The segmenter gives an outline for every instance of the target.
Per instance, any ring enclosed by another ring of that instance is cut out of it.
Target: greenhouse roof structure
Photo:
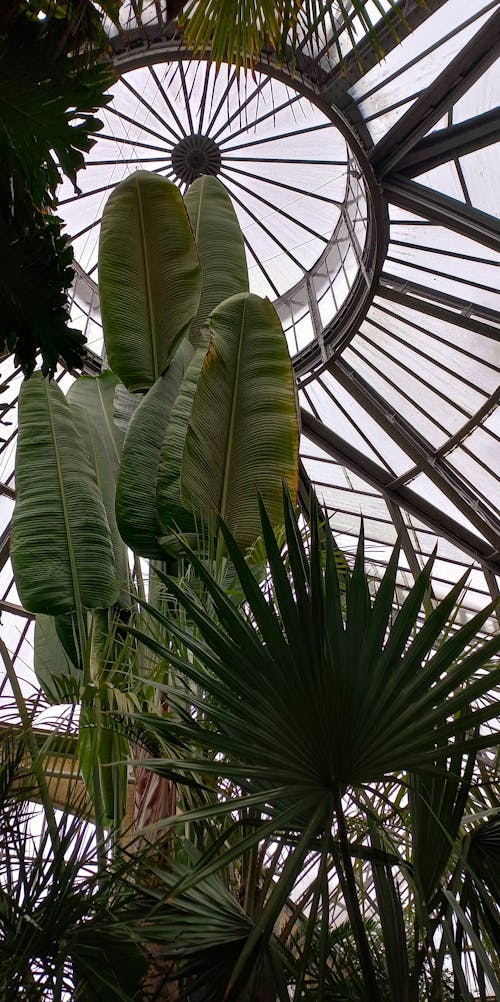
[[[97,372],[101,364],[102,340],[97,279],[97,250],[103,205],[116,184],[135,170],[150,170],[175,181],[183,191],[201,173],[217,175],[230,193],[244,235],[252,290],[273,300],[281,320],[297,374],[301,411],[302,501],[307,505],[309,480],[328,510],[338,545],[351,554],[363,519],[367,557],[375,575],[383,570],[397,536],[401,538],[400,585],[402,594],[437,545],[433,584],[438,599],[471,567],[460,615],[465,618],[497,595],[500,566],[498,385],[500,312],[500,187],[498,183],[498,148],[500,141],[500,4],[481,0],[405,0],[399,6],[405,19],[382,21],[377,31],[385,56],[381,61],[353,15],[352,34],[340,33],[343,60],[332,40],[302,33],[293,66],[262,59],[252,75],[190,57],[176,26],[166,19],[163,0],[138,5],[132,0],[122,6],[120,30],[110,26],[111,51],[118,78],[102,117],[104,125],[80,175],[78,192],[66,181],[59,192],[59,209],[73,243],[77,266],[72,298],[72,321],[88,338],[87,370]],[[14,503],[15,406],[22,375],[3,365],[7,421],[0,450],[0,605],[5,638],[26,681],[31,681],[32,620],[19,604],[9,561],[9,525]],[[63,386],[74,377],[60,373]]]

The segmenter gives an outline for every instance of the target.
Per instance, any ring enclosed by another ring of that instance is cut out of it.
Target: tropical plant
[[[68,921],[81,943],[80,921],[92,932],[94,897],[103,925],[127,902],[118,935],[131,944],[133,993],[147,966],[142,998],[254,1002],[340,998],[409,1000],[447,997],[452,963],[455,997],[470,999],[467,965],[472,957],[480,998],[499,981],[491,944],[498,944],[499,891],[488,870],[498,851],[497,807],[483,803],[496,778],[481,750],[494,748],[500,669],[492,665],[500,640],[479,636],[493,605],[459,628],[451,621],[464,581],[426,616],[432,560],[397,609],[397,549],[375,591],[365,570],[363,538],[351,573],[313,499],[306,543],[295,513],[298,435],[295,384],[283,334],[271,304],[249,293],[243,241],[229,198],[215,177],[198,178],[185,199],[163,178],[138,173],[115,189],[104,214],[100,253],[100,281],[107,354],[114,371],[80,379],[66,396],[38,372],[22,388],[11,555],[21,600],[37,615],[36,666],[48,697],[80,703],[80,729],[76,753],[95,809],[97,871],[80,914]],[[128,763],[133,754],[138,772],[138,823],[152,822],[124,860],[120,846]],[[46,845],[72,844],[56,820],[25,712],[24,723],[47,823]],[[52,942],[43,960],[76,977],[71,951]],[[125,891],[106,881],[110,852],[121,860]],[[22,968],[28,980],[40,947],[30,946]],[[76,862],[68,896],[73,902],[81,866]],[[152,561],[146,590],[141,557]],[[32,872],[28,865],[25,898],[31,895]],[[131,575],[125,543],[135,552]]]
[[[481,999],[487,986],[500,991],[492,946],[498,947],[499,894],[490,867],[498,850],[497,812],[475,815],[471,790],[479,784],[474,759],[482,748],[497,747],[498,739],[490,724],[498,717],[500,668],[490,663],[500,646],[499,636],[475,640],[493,608],[492,604],[463,627],[446,630],[464,584],[461,580],[422,622],[421,611],[431,580],[431,559],[398,611],[396,597],[397,548],[373,597],[365,570],[362,534],[354,567],[343,590],[332,534],[313,504],[309,553],[304,546],[291,502],[285,503],[287,562],[283,558],[263,505],[262,525],[273,595],[266,600],[235,540],[223,524],[221,529],[246,601],[237,609],[201,558],[189,549],[185,552],[205,590],[206,599],[158,571],[166,587],[186,613],[187,629],[148,605],[148,614],[167,632],[168,642],[161,644],[144,634],[134,633],[175,671],[175,682],[159,687],[170,708],[167,714],[142,716],[141,724],[163,739],[167,753],[147,765],[188,791],[181,816],[169,819],[170,828],[194,826],[197,854],[192,868],[169,879],[173,956],[188,966],[197,937],[203,937],[205,969],[200,959],[193,967],[200,998],[287,998],[290,984],[293,998],[415,999],[449,997],[451,961],[457,998],[471,998],[465,974],[471,955]],[[212,902],[202,900],[184,938],[181,933],[186,898],[217,873],[234,889],[250,924],[245,935],[243,915],[238,919],[239,941],[221,960]],[[340,988],[331,953],[331,929],[339,912],[349,919],[352,949]],[[217,797],[192,808],[192,778],[212,777],[217,777]],[[217,960],[219,995],[211,994],[212,958]],[[176,653],[179,643],[192,657]]]
[[[372,6],[363,0],[351,0],[347,3],[331,3],[321,0],[225,0],[222,10],[217,0],[189,0],[183,4],[173,4],[186,40],[196,54],[208,53],[218,66],[225,61],[234,63],[237,68],[241,66],[253,68],[262,56],[272,56],[282,63],[289,63],[295,69],[301,67],[296,55],[305,44],[306,49],[312,43],[319,51],[334,49],[342,68],[347,45],[352,47],[357,58],[361,60],[358,44],[360,34],[366,34],[378,57],[385,54],[376,25],[380,23],[388,26],[394,37],[398,38],[398,29],[406,25],[406,17],[399,4],[392,0],[387,4],[376,3]]]
[[[56,214],[56,189],[64,175],[76,186],[77,173],[103,124],[94,115],[110,98],[104,93],[115,77],[111,68],[101,62],[109,44],[102,27],[103,12],[115,19],[119,5],[118,0],[104,0],[98,7],[90,0],[5,0],[0,29],[0,294],[2,309],[0,332],[0,357],[11,352],[25,375],[33,371],[40,352],[44,373],[53,373],[61,356],[68,367],[80,366],[85,339],[80,332],[69,327],[68,290],[73,279],[72,250],[63,231],[63,222]]]
[[[222,512],[243,546],[253,544],[259,532],[257,492],[261,491],[276,523],[282,521],[281,480],[296,492],[298,472],[298,430],[294,378],[283,332],[271,303],[249,293],[244,244],[232,205],[222,185],[213,177],[199,178],[183,201],[176,186],[158,176],[138,173],[121,184],[108,201],[102,224],[100,256],[100,288],[107,353],[115,372],[80,379],[65,397],[58,386],[37,373],[24,384],[20,395],[15,507],[11,551],[18,589],[25,607],[37,614],[35,666],[48,697],[77,699],[81,704],[79,758],[94,798],[101,839],[105,817],[120,821],[126,772],[124,742],[105,725],[105,711],[141,708],[149,669],[140,664],[141,654],[120,641],[120,622],[134,615],[125,542],[138,557],[168,560],[168,544],[179,525],[223,553],[223,539],[217,531],[213,513]],[[122,416],[113,423],[114,400]],[[126,438],[120,424],[128,426]]]

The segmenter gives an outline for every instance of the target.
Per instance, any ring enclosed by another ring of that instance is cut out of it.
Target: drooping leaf
[[[138,171],[119,184],[107,202],[101,223],[99,257],[99,286],[104,336],[110,365],[128,389],[134,392],[148,390],[165,371],[180,341],[187,333],[198,308],[201,288],[201,273],[194,238],[182,197],[176,185],[155,174]]]
[[[113,546],[116,577],[120,587],[119,603],[123,607],[130,607],[128,562],[126,547],[121,537],[116,523],[115,508],[116,484],[124,436],[113,420],[114,397],[118,382],[118,377],[108,369],[97,377],[83,376],[72,384],[67,395],[74,417],[75,423],[79,430],[94,468],[104,504],[110,529]]]
[[[173,406],[179,394],[185,372],[193,355],[193,350],[189,342],[184,341],[179,347],[168,369],[157,381],[142,401],[132,417],[125,441],[117,486],[116,503],[117,524],[123,540],[139,555],[153,559],[163,559],[164,553],[157,541],[163,532],[158,519],[156,497],[156,487],[165,434]]]
[[[379,14],[381,23],[387,26],[393,37],[398,38],[398,30],[406,24],[405,15],[395,0],[382,5],[379,0],[371,6],[363,0],[353,0],[350,6],[344,3],[326,4],[321,0],[226,0],[221,8],[217,0],[189,0],[183,7],[180,21],[186,42],[199,54],[208,51],[218,67],[223,62],[233,62],[237,68],[255,66],[264,48],[271,46],[278,61],[295,64],[295,53],[304,35],[309,36],[315,47],[323,49],[326,41],[342,64],[346,50],[346,37],[358,56],[359,30],[356,26],[357,19],[370,44],[379,58],[383,55],[382,43],[375,26],[374,15]]]
[[[131,420],[144,395],[139,393],[132,393],[125,387],[123,383],[119,382],[116,384],[113,406],[113,422],[116,426],[119,432],[125,435],[128,429]]]
[[[225,300],[231,296],[249,291],[247,261],[242,233],[230,198],[222,183],[215,176],[205,175],[197,179],[191,186],[185,197],[185,203],[193,230],[202,269],[202,286],[200,304],[190,334],[191,342],[197,346],[200,342],[200,332],[211,312]]]
[[[74,701],[77,697],[82,680],[82,673],[69,657],[58,635],[54,617],[42,614],[36,616],[34,639],[34,656],[33,665],[39,683],[49,701],[55,704]]]
[[[462,819],[470,789],[475,758],[472,753],[464,762],[462,754],[454,754],[450,743],[450,762],[445,762],[433,773],[409,776],[409,798],[413,861],[413,877],[422,907],[431,910],[432,900],[452,852]]]
[[[292,494],[296,493],[298,476],[298,426],[294,377],[284,335],[276,313],[270,302],[251,294],[241,294],[228,299],[213,311],[210,318],[210,346],[201,371],[191,413],[186,439],[181,478],[181,489],[184,502],[207,519],[213,512],[221,514],[241,547],[249,546],[262,534],[257,499],[262,496],[273,525],[283,521],[282,484],[286,482]]]
[[[55,615],[72,611],[81,605],[88,608],[107,607],[116,601],[118,593],[110,531],[104,506],[93,469],[76,426],[68,403],[57,384],[35,373],[21,388],[19,408],[19,434],[16,461],[16,503],[12,523],[12,560],[17,587],[24,606],[30,611]]]

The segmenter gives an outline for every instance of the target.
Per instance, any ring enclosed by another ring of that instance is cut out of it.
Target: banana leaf
[[[132,418],[125,440],[117,487],[116,502],[116,512],[118,528],[123,539],[137,554],[152,559],[163,559],[165,554],[157,542],[163,531],[158,519],[156,499],[156,486],[165,433],[173,406],[178,396],[185,373],[194,352],[189,342],[183,341],[165,374],[161,376],[139,405]]]
[[[185,197],[185,203],[193,230],[202,269],[202,288],[199,308],[191,329],[190,339],[197,348],[200,343],[200,333],[213,309],[232,295],[249,291],[248,273],[244,240],[231,200],[222,183],[215,177],[206,175],[199,178],[192,184]]]
[[[135,392],[149,389],[165,371],[179,343],[186,334],[198,309],[201,287],[201,273],[194,238],[182,197],[176,185],[154,174],[138,171],[117,186],[106,205],[101,226],[99,254],[99,288],[104,335],[109,363],[128,389]]]
[[[22,385],[19,404],[19,434],[16,461],[16,504],[13,516],[11,554],[16,583],[21,601],[28,611],[56,615],[73,611],[81,606],[88,608],[108,607],[116,601],[118,593],[110,531],[105,509],[94,471],[74,421],[70,406],[57,384],[46,380],[38,372]]]
[[[115,570],[120,589],[118,600],[121,607],[129,608],[131,603],[129,591],[129,571],[126,547],[119,533],[116,521],[115,510],[116,485],[124,435],[114,422],[113,415],[115,391],[119,383],[118,377],[108,369],[97,377],[84,376],[73,383],[66,397],[71,406],[75,422],[81,434],[94,468],[106,511],[112,539],[115,563]]]
[[[177,531],[193,536],[197,536],[201,528],[192,511],[183,504],[181,494],[181,474],[183,454],[190,415],[201,369],[205,358],[209,340],[204,334],[200,334],[200,343],[187,369],[171,412],[166,429],[158,473],[157,486],[157,508],[158,516],[163,532],[170,533]]]
[[[38,614],[35,621],[34,644],[34,657],[33,664],[38,681],[48,700],[54,704],[77,701],[82,678],[82,672],[68,655],[58,635],[55,618],[44,614]]]
[[[296,494],[298,478],[298,444],[299,436],[294,376],[281,324],[271,303],[252,294],[239,294],[228,299],[212,312],[209,323],[210,345],[200,375],[187,431],[181,478],[181,491],[184,504],[208,520],[214,512],[220,514],[241,547],[251,546],[262,532],[257,497],[262,497],[273,525],[283,522],[282,485],[287,484],[293,498]]]

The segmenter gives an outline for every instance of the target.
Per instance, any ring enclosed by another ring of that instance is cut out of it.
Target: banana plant
[[[214,539],[210,545],[224,547],[215,518],[222,513],[244,547],[251,546],[260,532],[257,497],[260,491],[277,522],[282,521],[281,486],[284,480],[295,495],[298,477],[298,422],[294,378],[284,335],[272,305],[249,293],[244,241],[232,204],[222,184],[213,177],[197,179],[183,200],[177,187],[159,176],[138,171],[115,189],[103,213],[99,255],[99,283],[106,353],[111,368],[96,378],[82,377],[65,397],[58,386],[37,374],[24,384],[21,396],[19,444],[16,467],[17,496],[12,535],[13,566],[22,603],[37,615],[35,665],[49,699],[77,698],[82,701],[80,751],[86,778],[101,802],[101,818],[115,817],[113,787],[124,783],[109,765],[125,758],[122,741],[113,741],[105,722],[108,710],[135,709],[132,679],[142,688],[140,656],[120,638],[120,622],[138,613],[132,606],[128,546],[133,552],[136,572],[140,575],[139,557],[165,562],[168,544],[179,529]]]

